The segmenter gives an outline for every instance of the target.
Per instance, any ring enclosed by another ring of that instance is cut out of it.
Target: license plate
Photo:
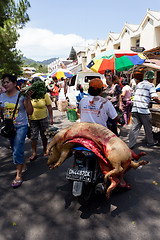
[[[92,171],[82,170],[78,169],[74,169],[68,168],[66,176],[67,180],[68,179],[80,181],[91,182],[92,175]]]

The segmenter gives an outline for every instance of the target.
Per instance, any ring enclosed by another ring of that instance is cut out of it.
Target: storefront
[[[156,87],[160,82],[160,46],[155,48],[143,52],[143,53],[147,58],[143,64],[142,65],[138,65],[136,66],[128,72],[136,79],[141,80],[142,80],[146,71],[151,70],[155,71],[155,79],[153,83],[154,83]]]

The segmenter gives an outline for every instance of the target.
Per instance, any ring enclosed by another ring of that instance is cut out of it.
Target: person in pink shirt
[[[128,82],[127,79],[123,79],[121,82],[121,83],[123,86],[121,95],[122,99],[122,111],[124,116],[125,124],[126,125],[128,124],[129,120],[129,114],[131,110],[131,94],[132,90],[131,87],[130,87]]]

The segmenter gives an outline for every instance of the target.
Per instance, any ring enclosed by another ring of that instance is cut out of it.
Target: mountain
[[[51,58],[46,60],[41,61],[37,61],[38,64],[46,65],[50,65],[49,64],[59,58]]]
[[[26,65],[30,65],[34,63],[35,63],[37,62],[33,60],[25,57],[20,58],[22,59],[22,62],[23,60]]]
[[[24,61],[26,65],[36,64],[35,63],[37,64],[46,65],[46,66],[50,64],[52,62],[56,60],[58,58],[51,58],[46,60],[40,61],[35,61],[35,60],[24,57],[22,57],[22,61]]]

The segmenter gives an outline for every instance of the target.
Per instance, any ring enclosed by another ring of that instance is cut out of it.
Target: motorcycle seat
[[[93,152],[92,151],[82,146],[76,146],[72,149],[76,150],[83,151]]]

